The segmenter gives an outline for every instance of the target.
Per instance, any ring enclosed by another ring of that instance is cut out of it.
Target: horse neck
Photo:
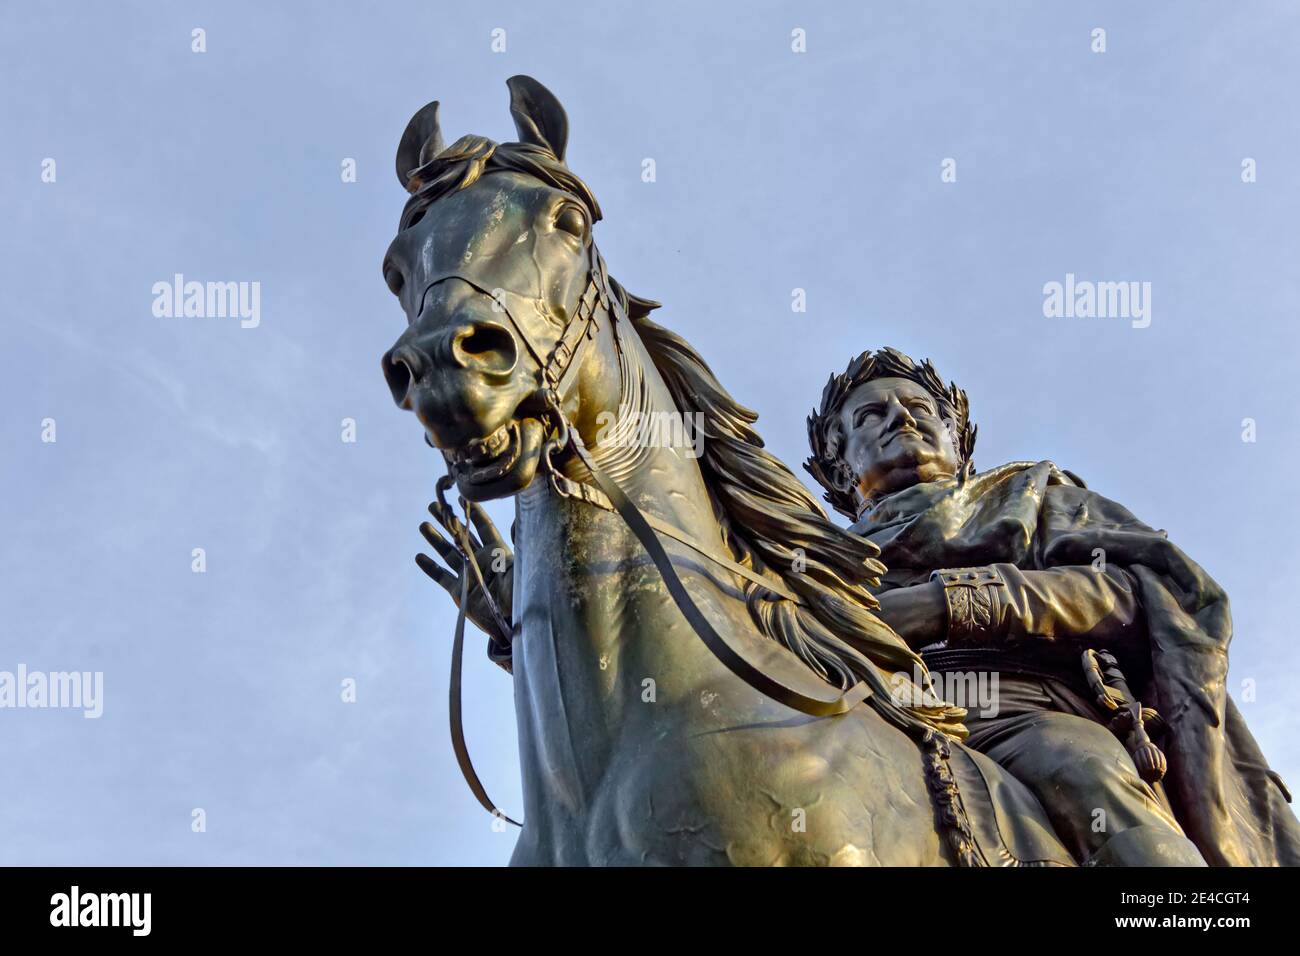
[[[514,680],[527,816],[535,824],[556,813],[581,814],[614,754],[619,733],[634,710],[645,713],[646,678],[692,669],[693,658],[708,653],[701,641],[663,639],[683,626],[681,614],[669,599],[641,544],[617,515],[557,494],[541,472],[517,501],[515,615],[521,626],[514,653]],[[632,325],[623,319],[617,349],[610,322],[601,322],[596,342],[590,343],[579,385],[581,408],[572,416],[595,460],[643,511],[684,530],[715,553],[723,551],[718,519],[693,449],[599,442],[599,424],[622,407],[624,421],[679,412]],[[566,471],[573,478],[581,471],[569,462]]]

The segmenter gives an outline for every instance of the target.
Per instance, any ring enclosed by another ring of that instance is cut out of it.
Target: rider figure
[[[1083,487],[1077,479],[1047,462],[1003,467],[992,481],[974,479],[971,458],[976,428],[969,423],[965,393],[953,386],[945,388],[929,362],[919,364],[892,348],[858,357],[843,375],[833,376],[808,424],[813,454],[806,467],[826,489],[828,502],[855,521],[851,530],[877,542],[887,569],[879,595],[881,616],[925,659],[931,671],[994,672],[995,707],[967,705],[968,745],[992,757],[1036,793],[1066,846],[1081,862],[1129,865],[1204,865],[1200,852],[1184,835],[1160,788],[1143,780],[1120,739],[1100,721],[1111,717],[1093,702],[1080,660],[1084,649],[1106,648],[1128,661],[1150,660],[1136,583],[1125,568],[1103,564],[1038,566],[1036,549],[1022,546],[1036,529],[1036,506],[1049,487]]]

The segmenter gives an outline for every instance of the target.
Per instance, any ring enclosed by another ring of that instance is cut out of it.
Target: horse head
[[[416,113],[405,130],[397,154],[397,176],[410,194],[396,236],[383,259],[384,278],[406,313],[408,326],[381,361],[395,403],[414,412],[424,427],[426,440],[444,453],[463,496],[479,501],[511,495],[528,486],[535,476],[555,411],[577,416],[575,351],[594,330],[577,327],[609,307],[609,286],[591,236],[601,211],[589,190],[564,164],[569,123],[554,94],[530,77],[516,76],[508,81],[518,142],[501,144],[470,134],[445,147],[434,101]]]

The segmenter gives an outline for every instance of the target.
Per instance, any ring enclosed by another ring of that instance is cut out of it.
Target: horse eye
[[[585,238],[586,226],[586,220],[581,210],[573,205],[565,205],[558,213],[555,220],[555,227],[580,239]]]

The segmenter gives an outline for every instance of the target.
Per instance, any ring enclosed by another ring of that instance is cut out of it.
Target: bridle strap
[[[468,537],[467,525],[456,520],[453,514],[454,539],[468,568],[462,567],[459,607],[453,642],[449,686],[449,728],[453,750],[465,781],[478,802],[494,816],[518,827],[523,825],[502,812],[490,797],[475,770],[464,735],[462,700],[463,649],[471,568],[477,585],[497,614],[495,603],[486,588]]]
[[[556,396],[562,398],[566,393],[580,365],[577,358],[585,342],[594,337],[597,306],[604,306],[607,310],[611,310],[611,298],[603,284],[603,265],[593,243],[591,247],[588,285],[579,299],[574,315],[563,331],[547,362],[541,370],[543,388],[551,388]]]

